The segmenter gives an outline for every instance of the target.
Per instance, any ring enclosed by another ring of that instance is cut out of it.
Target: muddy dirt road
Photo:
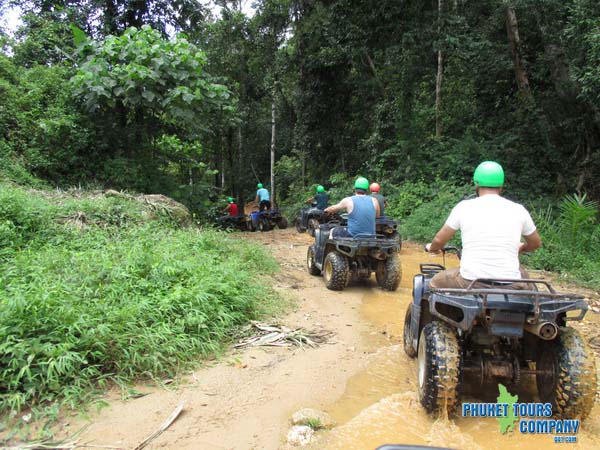
[[[289,326],[332,330],[334,334],[329,343],[314,349],[262,347],[231,351],[218,361],[194,372],[169,390],[137,385],[136,390],[148,395],[123,402],[116,391],[106,398],[110,405],[99,412],[90,414],[91,425],[79,438],[81,443],[132,449],[159,426],[180,401],[185,401],[185,409],[177,421],[146,448],[187,449],[283,449],[291,415],[300,408],[309,407],[327,411],[336,419],[338,426],[331,431],[318,433],[311,449],[372,449],[384,443],[402,443],[438,445],[467,449],[531,449],[554,445],[550,435],[524,436],[519,433],[500,435],[496,420],[459,419],[434,421],[421,410],[416,394],[416,363],[403,353],[401,343],[404,312],[410,300],[411,283],[420,261],[436,262],[442,258],[425,255],[418,246],[404,245],[401,256],[403,275],[401,287],[396,293],[386,293],[377,288],[374,277],[366,283],[349,287],[342,293],[326,290],[321,277],[311,277],[305,270],[306,249],[312,238],[289,230],[239,235],[263,244],[280,262],[282,270],[274,279],[275,287],[295,299],[297,306],[278,322]],[[583,423],[577,446],[562,444],[570,448],[600,448],[600,407],[597,402],[590,418]],[[496,390],[483,388],[471,394],[475,401],[495,401]],[[61,424],[61,433],[76,431],[85,421],[73,418]],[[583,327],[584,332],[600,325],[600,317],[590,313]],[[520,401],[532,401],[531,393],[520,391]]]

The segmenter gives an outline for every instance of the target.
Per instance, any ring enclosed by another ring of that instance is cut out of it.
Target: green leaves
[[[202,68],[206,63],[205,54],[180,35],[169,41],[163,39],[159,33],[146,25],[140,29],[130,28],[121,37],[109,36],[102,42],[92,42],[81,51],[84,58],[79,70],[72,80],[78,94],[83,96],[89,108],[109,110],[120,104],[139,115],[152,116],[160,120],[184,122],[189,126],[193,126],[194,117],[203,113],[212,105],[226,106],[230,95],[224,86],[213,84]],[[153,129],[147,129],[148,134],[152,134]],[[211,99],[210,105],[204,99]]]
[[[76,47],[78,47],[85,43],[87,41],[87,37],[83,31],[78,27],[74,24],[71,23],[70,26],[73,36],[74,42]]]
[[[197,357],[218,352],[234,327],[258,316],[266,301],[275,298],[275,294],[261,285],[260,275],[276,270],[275,261],[260,248],[217,232],[175,229],[162,223],[139,224],[135,203],[116,198],[79,201],[61,199],[58,205],[18,189],[0,189],[0,240],[2,244],[2,223],[9,222],[27,232],[27,240],[19,247],[11,246],[10,253],[0,258],[0,414],[32,405],[36,412],[49,403],[77,405],[89,398],[98,384],[110,379],[123,383],[141,377],[175,376],[179,370],[197,361]],[[96,222],[102,216],[105,226],[89,225],[80,232],[48,220],[64,213],[80,210]],[[183,154],[197,151],[169,137],[164,137]],[[34,219],[36,207],[45,220],[38,223]],[[28,195],[32,199],[20,204]]]

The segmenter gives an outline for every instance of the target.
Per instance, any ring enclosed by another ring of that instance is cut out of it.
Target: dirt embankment
[[[312,238],[289,229],[239,235],[264,245],[280,262],[282,270],[273,280],[275,287],[294,299],[298,306],[278,322],[291,328],[326,329],[334,332],[329,342],[317,348],[263,347],[232,350],[221,358],[190,374],[175,387],[164,389],[137,385],[136,390],[147,395],[125,401],[115,391],[106,398],[110,406],[90,415],[91,424],[79,438],[80,443],[131,449],[155,430],[181,401],[185,401],[185,409],[178,419],[147,448],[185,449],[269,449],[286,448],[285,437],[292,414],[301,408],[310,407],[329,412],[340,426],[329,432],[319,432],[311,448],[366,449],[390,442],[437,445],[459,448],[539,448],[553,443],[550,435],[524,436],[519,433],[500,436],[496,419],[480,420],[461,419],[435,421],[421,409],[416,396],[416,364],[403,353],[401,343],[404,312],[410,300],[412,277],[418,270],[418,262],[441,262],[439,258],[424,254],[418,246],[404,245],[402,252],[403,280],[397,293],[385,293],[378,288],[373,278],[364,284],[352,286],[341,292],[327,291],[321,278],[308,275],[305,268],[305,255]],[[600,444],[600,408],[597,404],[578,435],[580,448],[598,448]],[[597,314],[589,314],[586,323],[579,325],[589,339],[600,321]],[[87,421],[73,418],[61,424],[60,431],[67,434],[78,430]],[[488,395],[478,392],[473,401],[496,401]],[[524,391],[521,401],[530,401]]]

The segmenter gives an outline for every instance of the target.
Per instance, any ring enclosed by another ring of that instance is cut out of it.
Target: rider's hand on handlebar
[[[433,252],[431,251],[431,247],[432,243],[427,243],[424,248],[425,248],[425,251],[431,253],[435,254],[439,254],[440,252],[440,250]]]

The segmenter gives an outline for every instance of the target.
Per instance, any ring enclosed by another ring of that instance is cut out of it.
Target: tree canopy
[[[98,183],[104,186],[163,192],[192,203],[225,194],[248,200],[257,181],[268,182],[271,168],[270,149],[273,145],[277,195],[282,201],[314,183],[331,184],[335,173],[366,174],[385,183],[432,182],[437,178],[467,184],[478,161],[494,158],[506,167],[508,185],[517,196],[547,195],[554,198],[576,190],[600,198],[600,13],[594,0],[517,0],[447,1],[259,0],[252,18],[243,13],[240,1],[218,1],[219,11],[194,0],[165,1],[161,0],[82,0],[3,2],[3,7],[19,3],[24,23],[12,37],[2,32],[4,54],[0,59],[0,88],[6,101],[0,110],[0,150],[13,164],[53,184]],[[84,31],[87,41],[80,45],[73,28]]]

